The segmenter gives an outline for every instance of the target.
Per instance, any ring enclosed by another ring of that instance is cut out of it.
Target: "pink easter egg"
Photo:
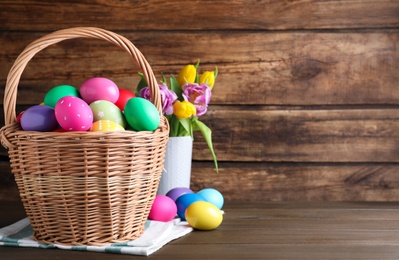
[[[83,100],[90,104],[97,100],[105,100],[109,101],[113,103],[117,102],[119,95],[119,89],[115,83],[109,79],[100,77],[95,77],[90,79],[89,79],[82,83],[79,90],[81,96]]]
[[[176,216],[177,212],[177,207],[174,201],[170,198],[164,195],[157,195],[152,205],[148,218],[151,220],[166,222],[170,221]]]
[[[58,100],[55,106],[55,115],[58,122],[62,128],[66,131],[86,131],[92,126],[93,120],[93,115],[92,111],[87,103],[83,100],[77,97],[73,96],[67,96]]]

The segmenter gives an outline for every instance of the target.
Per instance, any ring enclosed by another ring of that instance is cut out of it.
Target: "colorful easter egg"
[[[20,124],[23,130],[28,131],[38,131],[43,132],[52,131],[58,128],[58,123],[56,119],[54,110],[52,107],[46,106],[36,105],[31,107],[24,111],[20,118]]]
[[[92,111],[87,103],[83,100],[77,97],[71,96],[67,96],[58,100],[55,107],[55,112],[56,118],[58,122],[63,129],[67,131],[86,131],[92,126],[93,120],[93,115]]]
[[[220,209],[211,203],[203,201],[194,202],[188,206],[185,213],[185,217],[188,223],[194,228],[200,230],[211,230],[215,229],[220,226],[223,220],[223,214]]]
[[[171,221],[176,215],[177,211],[177,209],[176,205],[174,201],[168,197],[163,195],[157,195],[152,205],[148,219],[153,220],[165,222]]]
[[[128,123],[132,128],[133,130],[138,131],[153,131],[159,127],[160,121],[160,115],[157,109],[154,104],[147,100],[139,97],[135,97],[128,100],[125,106],[124,110],[124,114],[126,119]]]
[[[90,131],[94,132],[98,132],[115,131],[124,131],[125,129],[120,125],[113,121],[107,120],[100,120],[93,123],[91,129],[90,127]]]
[[[184,187],[177,187],[170,190],[166,193],[166,196],[170,197],[173,201],[175,201],[182,195],[189,193],[193,193],[193,192],[190,188]]]
[[[177,208],[177,213],[179,217],[183,220],[185,220],[185,212],[188,206],[197,201],[205,201],[205,199],[201,197],[201,196],[194,193],[186,193],[188,194],[181,195],[181,196],[177,198],[176,203],[175,201]]]
[[[58,128],[52,131],[54,132],[58,132],[62,133],[63,132],[67,132],[62,128]]]
[[[220,209],[223,207],[224,201],[223,195],[217,190],[212,188],[205,188],[196,193],[202,196],[206,201],[211,203],[218,207]]]
[[[119,88],[119,97],[115,104],[121,111],[125,111],[124,110],[125,105],[129,99],[135,97],[135,94],[132,92],[126,89],[123,89]]]
[[[16,122],[20,123],[21,118],[24,112],[23,110],[21,113],[20,112],[16,118]]]
[[[54,108],[56,104],[59,99],[65,96],[74,96],[79,97],[79,91],[74,87],[70,85],[60,85],[53,88],[49,91],[46,94],[44,98],[44,105]]]
[[[115,83],[109,79],[100,77],[96,77],[87,80],[83,82],[79,89],[81,97],[89,104],[97,100],[106,100],[114,103],[118,100],[119,96],[119,89]]]
[[[98,100],[91,103],[90,107],[93,113],[94,121],[104,120],[108,120],[113,121],[125,128],[126,126],[126,121],[124,116],[120,109],[114,104],[109,101],[105,100]]]

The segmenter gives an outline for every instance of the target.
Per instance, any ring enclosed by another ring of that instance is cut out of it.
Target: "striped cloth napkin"
[[[9,226],[0,229],[0,246],[26,247],[45,248],[56,248],[68,250],[86,251],[112,253],[148,256],[155,252],[169,242],[190,233],[193,229],[188,224],[188,223],[177,218],[169,222],[163,222],[146,220],[145,230],[142,236],[134,240],[122,243],[115,243],[102,246],[67,246],[56,244],[45,244],[37,242],[33,239],[33,230],[27,217]]]

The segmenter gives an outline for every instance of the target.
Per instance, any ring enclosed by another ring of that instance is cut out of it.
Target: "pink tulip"
[[[173,114],[173,104],[177,99],[177,95],[166,86],[164,85],[159,85],[161,98],[162,102],[162,110],[164,114],[169,115]],[[151,101],[150,98],[150,92],[148,87],[144,87],[146,88],[141,89],[139,93],[139,96],[146,99]]]
[[[190,102],[193,103],[196,108],[198,117],[203,115],[207,112],[207,108],[212,94],[210,89],[208,85],[206,84],[202,84],[200,85],[196,83],[187,83],[182,87],[183,91],[182,95],[184,99],[185,100]]]

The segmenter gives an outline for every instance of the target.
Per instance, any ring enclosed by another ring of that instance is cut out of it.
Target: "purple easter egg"
[[[177,187],[170,190],[165,194],[174,201],[176,201],[179,196],[186,194],[192,193],[194,192],[190,189],[186,187]]]
[[[59,126],[57,121],[55,115],[54,109],[52,107],[39,105],[35,105],[27,109],[22,115],[20,121],[21,126],[24,131],[33,131],[46,132],[55,130]]]

